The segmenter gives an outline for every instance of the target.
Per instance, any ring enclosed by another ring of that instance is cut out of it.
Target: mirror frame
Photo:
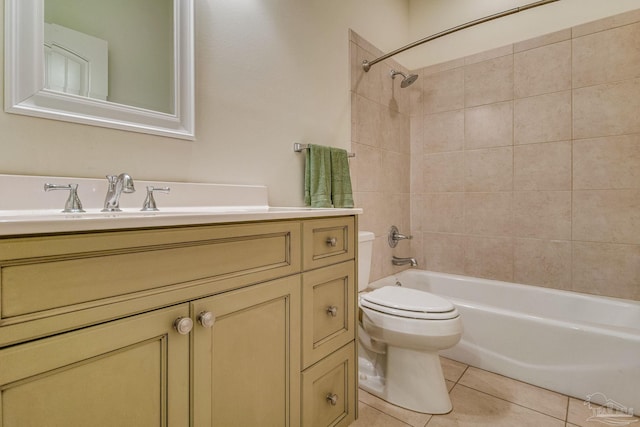
[[[174,0],[174,89],[175,93],[174,114],[170,114],[48,90],[44,88],[44,0],[5,0],[5,108],[6,112],[158,135],[194,140],[195,116],[194,16],[194,0]]]

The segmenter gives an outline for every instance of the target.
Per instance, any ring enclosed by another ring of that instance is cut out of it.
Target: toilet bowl
[[[426,292],[399,286],[387,286],[367,292],[373,239],[373,232],[359,232],[359,306],[360,310],[359,341],[359,387],[393,404],[421,413],[440,414],[449,412],[452,407],[439,359],[438,351],[452,347],[460,340],[462,333],[462,322],[456,308],[448,300]]]

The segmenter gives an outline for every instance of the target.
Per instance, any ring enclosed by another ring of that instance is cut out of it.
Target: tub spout
[[[415,258],[402,258],[394,256],[392,258],[392,264],[398,266],[409,264],[413,267],[417,267],[419,265],[418,264]]]

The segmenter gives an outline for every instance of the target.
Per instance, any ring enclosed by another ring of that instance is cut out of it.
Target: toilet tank
[[[358,236],[358,240],[359,244],[358,249],[358,291],[361,291],[367,288],[369,283],[370,272],[372,259],[373,243],[375,236],[373,232],[365,231],[359,231]]]

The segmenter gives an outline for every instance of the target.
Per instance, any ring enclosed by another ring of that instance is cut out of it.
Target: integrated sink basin
[[[132,228],[138,228],[278,219],[333,216],[345,214],[361,213],[361,209],[327,209],[300,207],[269,207],[267,187],[261,186],[141,181],[135,181],[137,192],[130,194],[122,194],[120,201],[121,212],[101,212],[108,186],[107,180],[86,178],[48,177],[9,175],[0,175],[0,236]],[[46,183],[62,185],[78,185],[77,193],[85,212],[62,212],[68,193],[55,192],[45,193],[43,189]],[[172,188],[169,193],[156,196],[158,211],[140,211],[144,201],[146,186]]]

